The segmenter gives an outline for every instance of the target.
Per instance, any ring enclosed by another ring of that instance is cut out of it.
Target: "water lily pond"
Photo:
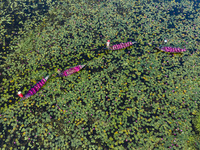
[[[85,1],[77,0],[69,0],[51,1],[37,0],[33,1],[27,0],[16,1],[12,0],[5,0],[0,2],[0,106],[0,149],[72,149],[77,150],[88,149],[135,149],[139,150],[156,149],[200,149],[200,127],[199,116],[200,96],[199,77],[200,61],[199,57],[200,43],[200,12],[199,3],[195,1],[183,0],[179,1],[171,0],[167,1],[163,0],[159,1],[142,0],[138,1],[130,0],[89,0]],[[24,95],[39,81],[47,76],[48,80],[42,83],[38,92],[23,100],[18,95],[18,90]],[[113,50],[105,47],[109,39],[111,45],[132,42],[135,43],[119,50]],[[66,76],[57,76],[58,70],[63,71],[82,64],[83,68]],[[185,49],[180,53],[172,53],[159,50],[159,46]]]

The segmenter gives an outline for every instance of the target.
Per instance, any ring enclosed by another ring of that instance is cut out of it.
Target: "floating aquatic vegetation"
[[[6,9],[2,8],[0,32],[0,45],[5,52],[1,53],[3,65],[0,65],[1,74],[0,80],[1,104],[0,115],[0,144],[3,149],[103,149],[148,149],[188,149],[189,137],[194,131],[191,123],[191,119],[200,102],[198,81],[199,73],[199,29],[200,25],[199,8],[195,9],[196,2],[192,3],[187,0],[181,3],[169,2],[161,0],[161,3],[153,2],[128,0],[124,2],[116,0],[108,1],[103,0],[97,1],[90,0],[86,3],[72,0],[49,2],[43,5],[31,1],[30,5],[24,1],[3,3]],[[74,66],[87,63],[87,68],[66,78],[50,78],[45,84],[31,100],[27,99],[20,102],[15,92],[22,88],[26,91],[35,83],[33,79],[56,72],[59,67],[63,70],[65,66]],[[155,53],[153,46],[145,45],[145,43],[151,43],[156,46],[162,45],[165,38],[170,46],[185,45],[187,52],[183,55],[170,55],[166,53]],[[134,39],[139,43],[122,51],[101,51],[108,39],[113,39],[112,43],[123,43]],[[16,23],[21,20],[20,26]],[[40,9],[47,4],[48,7]],[[11,14],[12,10],[15,17]]]
[[[58,76],[68,76],[77,72],[81,70],[85,65],[80,65],[73,67],[66,70],[61,73],[60,70],[59,68],[58,70]]]
[[[49,75],[47,76],[35,84],[28,92],[26,92],[28,93],[23,96],[20,91],[18,94],[21,98],[22,97],[21,101],[30,97],[38,92],[40,88],[44,85],[49,78]]]

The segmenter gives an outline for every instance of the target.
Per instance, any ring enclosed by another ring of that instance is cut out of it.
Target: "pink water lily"
[[[158,49],[165,52],[174,53],[181,53],[187,50],[185,49],[183,49],[175,47],[165,47],[159,46],[161,47],[155,47]]]
[[[80,65],[73,67],[66,70],[61,73],[60,70],[59,68],[58,70],[58,76],[68,76],[77,72],[81,70],[85,65]]]
[[[49,78],[49,75],[47,76],[35,84],[28,92],[26,92],[28,93],[23,96],[20,91],[18,94],[19,96],[23,98],[20,100],[22,100],[26,99],[35,94],[39,91],[39,90],[46,82]]]
[[[109,46],[110,42],[109,45],[107,41],[107,48],[110,50],[118,50],[126,48],[138,42],[133,41],[135,42],[130,42],[117,44],[112,46]]]

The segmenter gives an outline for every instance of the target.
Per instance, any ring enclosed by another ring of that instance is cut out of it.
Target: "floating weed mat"
[[[15,148],[20,149],[30,148],[59,149],[113,149],[164,149],[168,148],[181,149],[185,148],[189,149],[194,142],[194,138],[199,139],[198,135],[193,136],[195,123],[191,122],[198,108],[199,102],[199,31],[199,16],[197,4],[184,1],[184,3],[166,2],[161,3],[141,1],[128,1],[124,2],[116,0],[111,1],[85,2],[67,0],[60,2],[46,2],[45,13],[39,12],[35,15],[30,15],[31,7],[38,9],[40,4],[20,2],[20,6],[26,5],[22,12],[26,17],[15,36],[11,36],[7,46],[5,36],[1,34],[1,47],[7,48],[8,53],[1,53],[2,58],[1,87],[0,139],[1,147],[7,149]],[[21,90],[23,94],[46,74],[56,74],[57,68],[63,70],[81,64],[88,64],[80,71],[67,77],[56,77],[52,76],[36,94],[21,102],[17,96],[17,91]],[[183,47],[188,50],[182,54],[170,54],[157,51],[154,47],[162,46]],[[139,42],[125,49],[114,51],[104,50],[108,39],[112,45],[131,41]],[[10,34],[5,28],[4,20],[11,24],[15,21],[8,20],[13,14],[9,14],[2,20],[1,33]],[[7,1],[11,10],[21,11],[16,2]],[[162,42],[167,39],[167,43]]]

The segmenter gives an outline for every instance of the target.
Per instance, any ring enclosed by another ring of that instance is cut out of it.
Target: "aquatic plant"
[[[21,101],[28,98],[33,95],[37,93],[40,88],[44,85],[49,78],[49,75],[47,76],[35,84],[27,93],[28,94],[23,95],[25,96],[21,95],[21,92],[20,92],[17,94],[21,96],[19,97],[22,97]]]
[[[58,70],[58,76],[68,76],[81,70],[85,65],[78,65],[78,66],[70,68],[66,70],[62,73],[61,73],[59,68]]]
[[[110,46],[107,46],[109,50],[116,50],[123,49],[129,47],[135,43],[138,43],[136,42],[128,42],[126,43],[122,43]]]
[[[1,12],[0,40],[2,52],[1,51],[0,100],[0,144],[2,149],[135,149],[189,149],[189,143],[193,141],[191,137],[195,132],[191,121],[200,103],[199,98],[199,63],[199,33],[200,21],[198,4],[186,0],[180,3],[162,1],[162,3],[142,1],[120,1],[116,0],[108,1],[103,0],[97,1],[68,1],[41,1],[40,3],[21,1],[16,2],[8,1],[1,3],[2,7]],[[38,92],[29,98],[21,101],[17,94],[19,90],[25,93],[43,77],[47,74],[54,76],[59,68],[63,70],[81,64],[87,64],[84,69],[66,77],[60,78],[50,78]],[[173,47],[185,46],[187,50],[182,55],[156,52],[148,43],[152,43],[156,47],[163,44],[164,39],[168,42],[164,44]],[[114,43],[125,43],[134,39],[137,43],[119,51],[104,50],[108,38]],[[192,137],[198,139],[198,135]]]
[[[185,49],[183,49],[175,47],[166,47],[163,46],[159,47],[155,47],[158,49],[165,52],[174,53],[181,53],[187,50]]]

